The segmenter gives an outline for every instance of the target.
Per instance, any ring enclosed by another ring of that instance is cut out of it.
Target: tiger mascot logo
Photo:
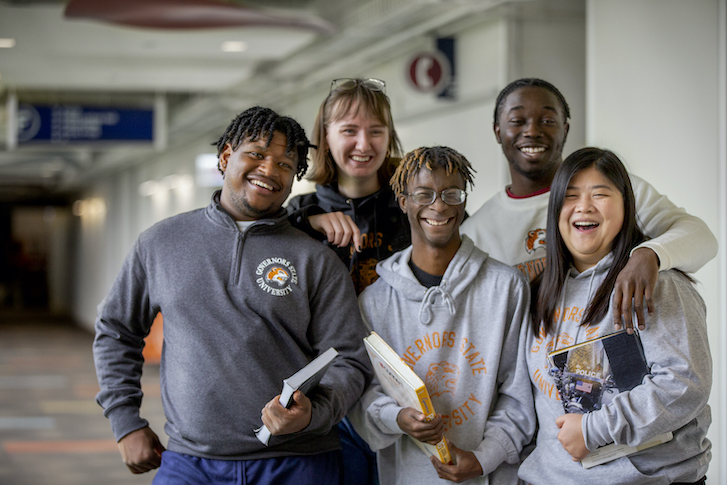
[[[258,287],[267,294],[278,297],[285,297],[293,292],[293,288],[297,286],[298,282],[298,277],[296,268],[291,262],[284,258],[280,257],[271,257],[265,259],[259,263],[255,270],[256,277],[255,281]]]
[[[459,373],[458,367],[445,361],[431,364],[425,377],[425,384],[432,397],[441,395],[447,392],[454,394],[456,390]]]
[[[287,271],[280,267],[273,267],[266,275],[266,280],[270,283],[275,282],[279,287],[283,287],[286,283],[290,277]]]
[[[529,231],[525,242],[525,246],[528,253],[532,253],[539,248],[545,249],[546,239],[546,233],[545,229],[538,228],[534,230]]]

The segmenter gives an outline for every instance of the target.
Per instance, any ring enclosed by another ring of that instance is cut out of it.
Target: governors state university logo
[[[257,277],[256,282],[261,289],[267,293],[276,296],[282,297],[291,293],[292,289],[291,285],[295,285],[298,281],[297,272],[294,266],[287,259],[276,257],[264,259],[257,267],[256,272]]]

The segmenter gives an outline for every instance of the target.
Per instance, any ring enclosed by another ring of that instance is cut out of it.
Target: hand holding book
[[[281,435],[290,434],[301,430],[307,427],[311,420],[312,414],[312,407],[310,399],[304,394],[300,390],[296,390],[292,396],[294,403],[287,408],[281,405],[279,400],[280,396],[276,396],[266,404],[261,413],[262,422],[272,435]]]
[[[565,414],[556,418],[556,424],[560,430],[557,435],[558,439],[563,447],[572,457],[574,461],[580,461],[591,453],[586,446],[582,431],[581,423],[583,414]]]
[[[399,413],[397,417],[397,422],[399,426],[405,433],[419,441],[435,445],[441,441],[443,437],[444,425],[441,415],[437,414],[433,419],[429,420],[425,414],[410,407],[405,407]]]
[[[473,452],[460,449],[451,442],[448,442],[448,447],[453,461],[449,463],[443,463],[432,456],[430,460],[437,472],[439,478],[457,483],[473,478],[480,477],[483,475],[483,468]]]

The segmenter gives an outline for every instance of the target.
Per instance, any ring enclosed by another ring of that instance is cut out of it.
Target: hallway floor
[[[132,475],[122,462],[108,422],[93,399],[98,390],[92,355],[92,334],[64,320],[38,315],[0,313],[0,485],[142,485],[151,483],[154,472],[142,475]],[[142,385],[145,394],[142,413],[165,444],[164,421],[160,397],[158,366],[146,365]]]

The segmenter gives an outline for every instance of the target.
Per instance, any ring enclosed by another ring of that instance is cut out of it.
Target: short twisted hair
[[[495,106],[494,113],[494,125],[499,125],[499,117],[502,111],[503,105],[508,95],[521,88],[528,87],[538,87],[548,90],[556,96],[562,106],[566,122],[570,117],[570,110],[567,101],[560,91],[552,84],[544,80],[537,78],[522,78],[508,84],[498,95]]]
[[[381,91],[375,91],[366,86],[361,79],[357,79],[355,87],[351,89],[334,88],[320,106],[312,133],[313,144],[317,147],[313,153],[313,161],[311,171],[307,178],[320,185],[326,185],[337,180],[338,170],[336,164],[331,155],[326,138],[326,132],[328,124],[341,119],[351,113],[356,114],[359,110],[363,110],[386,126],[389,132],[389,144],[387,148],[387,156],[378,172],[380,185],[384,186],[395,170],[402,153],[401,144],[394,127],[390,101],[387,95]]]
[[[474,188],[473,175],[474,170],[469,162],[462,154],[451,148],[443,146],[420,147],[407,153],[401,161],[390,181],[393,190],[397,198],[407,192],[408,184],[416,175],[424,167],[431,172],[438,168],[444,168],[448,174],[459,173],[465,181],[465,191],[468,185]]]
[[[308,167],[307,156],[310,143],[303,129],[294,119],[280,115],[268,108],[257,106],[246,110],[233,119],[222,136],[211,145],[217,146],[218,164],[218,169],[224,175],[219,163],[219,157],[228,143],[234,152],[243,141],[264,138],[266,142],[266,148],[269,146],[276,130],[286,136],[286,155],[295,155],[297,160],[297,169],[296,176],[299,181],[305,174]]]

